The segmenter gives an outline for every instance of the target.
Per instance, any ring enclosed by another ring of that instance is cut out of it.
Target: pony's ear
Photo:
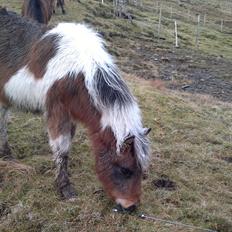
[[[133,141],[134,143],[135,136],[134,135],[130,135],[126,137],[123,143],[123,144],[128,145],[132,145]]]
[[[143,128],[143,135],[147,136],[150,132],[151,130],[151,128]]]
[[[124,153],[128,147],[129,147],[133,144],[135,137],[134,135],[128,135],[124,140],[122,145],[120,149],[120,153]]]

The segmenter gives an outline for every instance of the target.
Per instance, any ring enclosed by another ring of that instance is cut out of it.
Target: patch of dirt
[[[11,212],[10,208],[7,203],[3,202],[0,202],[0,218],[4,216],[5,216]]]
[[[171,181],[168,177],[162,177],[158,179],[152,181],[152,185],[156,188],[164,189],[169,191],[173,191],[176,190],[177,187],[175,182]]]
[[[174,205],[178,207],[180,206],[180,204],[179,200],[177,200],[170,198],[166,198],[168,199],[164,199],[163,202],[166,203]]]
[[[222,161],[223,160],[229,163],[232,163],[232,157],[222,157]]]
[[[219,99],[219,100],[231,102],[232,100],[232,62],[220,57],[206,56],[198,55],[191,52],[188,56],[184,56],[177,51],[177,52],[171,54],[169,58],[170,62],[165,64],[161,68],[161,79],[168,80],[168,87],[172,89],[176,89],[193,93],[207,94]]]
[[[206,55],[196,51],[183,49],[170,49],[154,46],[156,45],[149,42],[142,42],[137,41],[130,47],[130,51],[126,51],[122,56],[127,56],[127,59],[123,61],[121,66],[124,71],[132,73],[145,79],[159,79],[164,80],[167,88],[194,93],[210,95],[220,100],[230,102],[232,101],[232,61],[222,57],[212,56]]]

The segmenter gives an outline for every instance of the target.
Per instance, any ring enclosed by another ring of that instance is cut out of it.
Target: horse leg
[[[7,108],[1,105],[0,106],[0,157],[2,157],[8,159],[12,159],[13,157],[11,153],[10,148],[8,143],[7,126]]]
[[[60,0],[60,6],[62,10],[62,14],[65,14],[66,13],[64,7],[64,1],[62,0]]]
[[[63,6],[61,6],[62,10],[62,14],[66,14],[66,12]]]
[[[53,0],[51,1],[52,13],[55,14],[56,2],[57,1]]]
[[[55,114],[54,117],[48,117],[48,124],[49,140],[51,148],[53,152],[53,156],[56,167],[56,177],[55,184],[58,192],[62,198],[67,199],[73,199],[76,195],[75,190],[70,182],[68,174],[68,155],[70,148],[71,144],[71,140],[74,135],[75,131],[75,126],[69,121],[67,116],[59,117]]]

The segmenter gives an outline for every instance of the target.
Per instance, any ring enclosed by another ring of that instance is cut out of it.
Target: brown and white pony
[[[71,145],[71,141],[75,132],[77,122],[83,123],[88,130],[96,160],[96,172],[106,191],[115,201],[125,209],[133,209],[140,199],[141,191],[141,181],[143,170],[147,167],[149,159],[149,147],[147,135],[150,130],[142,127],[141,117],[139,107],[124,81],[121,78],[119,71],[112,58],[105,49],[103,40],[97,33],[83,24],[69,23],[61,23],[51,29],[1,9],[0,14],[0,115],[0,150],[2,155],[11,155],[7,139],[7,129],[6,120],[8,108],[12,106],[27,110],[44,112],[46,117],[49,140],[57,170],[56,183],[58,190],[62,197],[67,199],[75,197],[75,192],[69,180],[67,169],[68,155]]]
[[[24,16],[35,20],[40,23],[47,24],[48,24],[49,21],[53,13],[54,9],[54,4],[55,0],[24,0],[22,8],[22,16]]]

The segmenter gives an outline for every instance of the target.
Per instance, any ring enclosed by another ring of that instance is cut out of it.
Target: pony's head
[[[111,141],[108,146],[105,146],[105,150],[103,149],[96,157],[96,170],[100,180],[102,183],[105,190],[112,199],[121,207],[126,210],[132,211],[140,201],[141,191],[141,183],[143,172],[143,166],[139,157],[138,150],[136,147],[137,138],[133,135],[128,135],[124,140],[120,147],[119,152],[115,147],[116,140]],[[145,129],[140,136],[140,140],[142,137],[143,141],[147,141],[146,137],[150,130],[151,129]],[[143,145],[145,146],[149,145],[144,143]]]

